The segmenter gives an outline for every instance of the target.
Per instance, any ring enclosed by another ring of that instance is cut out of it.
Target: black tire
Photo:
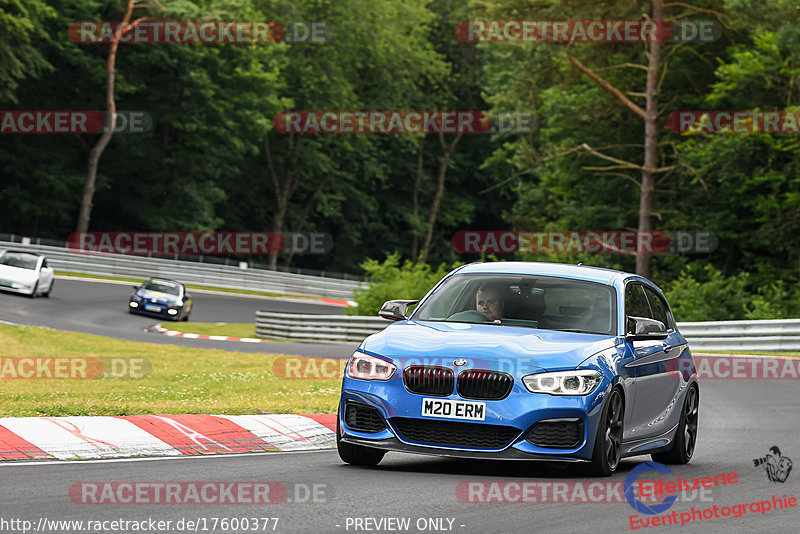
[[[29,296],[31,299],[36,298],[38,289],[38,279],[32,291],[32,292]]]
[[[54,284],[54,278],[51,282],[50,286],[49,286],[47,291],[43,294],[43,297],[48,298],[50,297]]]
[[[691,459],[696,446],[698,427],[699,405],[699,392],[696,385],[692,384],[687,392],[682,410],[679,424],[674,438],[670,450],[659,453],[655,453],[651,454],[652,459],[657,462],[664,464],[687,464]]]
[[[605,403],[601,416],[601,421],[596,435],[594,449],[589,471],[592,475],[606,477],[611,475],[617,468],[621,459],[621,452],[624,418],[624,403],[620,391],[614,388]]]
[[[189,314],[187,314],[182,317],[181,321],[187,322],[189,319]]]
[[[341,442],[339,416],[337,412],[337,429],[336,436],[337,448],[340,459],[346,463],[361,466],[376,466],[383,458],[387,451]]]

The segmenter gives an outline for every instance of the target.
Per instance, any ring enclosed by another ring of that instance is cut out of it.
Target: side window
[[[625,312],[627,316],[633,316],[649,318],[653,318],[649,305],[641,284],[632,283],[627,285],[625,296]]]
[[[646,287],[644,289],[651,307],[653,314],[653,318],[662,322],[666,326],[668,330],[673,328],[669,319],[666,305],[658,294],[650,288]]]
[[[42,264],[42,268],[46,268],[48,267],[47,260],[45,259]]]

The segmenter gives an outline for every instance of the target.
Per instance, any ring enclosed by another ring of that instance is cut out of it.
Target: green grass
[[[297,298],[313,300],[318,300],[318,297],[303,295],[284,294],[252,290],[223,288],[211,286],[188,284],[184,286],[189,290],[203,290],[227,293],[252,295],[278,298],[285,297]],[[116,277],[103,275],[85,274],[60,271],[55,271],[56,276],[83,278],[114,281],[127,282],[137,285],[141,284],[145,280],[142,278]]]
[[[254,323],[213,323],[191,322],[164,322],[162,327],[172,330],[187,333],[194,333],[204,335],[227,336],[245,338],[255,338],[255,327]]]
[[[44,328],[0,325],[0,416],[54,416],[207,413],[230,414],[287,413],[334,413],[339,399],[340,379],[283,379],[273,375],[272,366],[279,355],[244,353],[132,342],[85,334],[65,332]],[[146,358],[152,367],[151,373],[143,378],[42,379],[20,379],[8,378],[6,357],[87,357]]]

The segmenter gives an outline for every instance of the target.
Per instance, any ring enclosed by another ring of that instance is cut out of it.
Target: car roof
[[[570,278],[613,285],[615,280],[632,277],[641,278],[631,273],[597,267],[545,262],[530,262],[511,261],[507,262],[496,262],[474,263],[464,266],[458,270],[458,274],[503,274],[526,275],[538,275]]]

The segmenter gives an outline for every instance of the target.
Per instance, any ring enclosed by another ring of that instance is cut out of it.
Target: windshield
[[[500,326],[517,326],[553,330],[612,335],[616,332],[615,290],[608,285],[571,279],[530,275],[455,275],[444,282],[418,309],[412,316],[412,320],[492,324]]]
[[[26,253],[20,253],[8,252],[0,256],[0,265],[4,265],[31,270],[35,270],[37,266],[38,256]]]
[[[154,280],[150,280],[142,284],[141,288],[147,290],[157,292],[166,293],[171,295],[180,296],[180,289],[179,285],[170,282]]]

